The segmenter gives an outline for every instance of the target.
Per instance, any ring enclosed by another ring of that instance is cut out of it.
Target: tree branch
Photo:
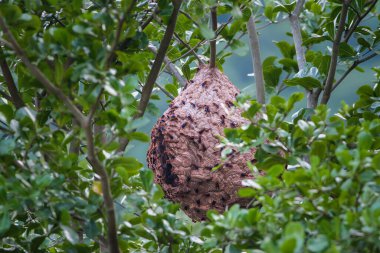
[[[29,70],[45,88],[50,93],[54,95],[61,100],[62,100],[72,114],[79,123],[85,132],[87,143],[87,151],[88,159],[93,168],[94,172],[99,175],[102,186],[102,191],[107,213],[107,220],[109,248],[110,253],[119,253],[116,221],[111,190],[107,173],[104,167],[96,155],[92,127],[92,113],[86,118],[66,95],[49,80],[38,68],[38,67],[31,63],[25,52],[21,48],[11,32],[9,30],[5,22],[1,16],[0,18],[0,26],[4,33],[8,38],[10,44],[18,57],[20,57]]]
[[[163,38],[161,42],[154,62],[145,84],[142,90],[142,94],[138,108],[139,111],[136,118],[143,116],[149,101],[150,96],[159,73],[160,69],[165,57],[168,48],[174,32],[178,15],[179,10],[182,2],[182,0],[178,1],[173,1],[174,8],[168,25]]]
[[[345,22],[347,15],[348,10],[350,1],[345,0],[343,3],[342,10],[340,15],[340,19],[337,32],[336,33],[333,44],[332,51],[331,59],[328,73],[327,78],[325,84],[325,88],[323,94],[323,96],[321,102],[323,104],[327,104],[331,95],[332,89],[333,84],[336,70],[338,61],[339,50],[339,46],[341,41],[342,34],[344,30]]]
[[[179,57],[173,60],[172,59],[172,64],[173,63],[187,56],[197,49],[198,48],[208,40],[203,39],[205,40],[200,41],[193,47],[188,51]],[[221,33],[228,24],[232,21],[232,17],[230,17],[228,21],[219,27],[216,32],[216,37]]]
[[[165,54],[164,61],[167,67],[165,67],[168,71],[170,73],[176,78],[182,87],[184,87],[185,86],[187,81],[186,80],[179,72],[176,67]],[[148,48],[151,51],[155,54],[157,55],[157,51],[158,52],[156,47],[152,45],[149,45]]]
[[[188,49],[191,51],[191,52],[195,57],[198,61],[198,64],[203,65],[204,65],[204,62],[203,61],[198,55],[191,47],[191,46],[181,39],[179,35],[176,33],[174,33],[174,37],[182,44]]]
[[[201,65],[205,64],[204,63],[200,58],[193,48],[192,49],[190,45],[189,45],[183,40],[181,38],[175,31],[173,35],[176,40],[183,45],[188,49],[190,50],[188,52],[192,53],[198,61],[199,64]],[[163,25],[161,21],[158,17],[155,17],[156,21],[162,25]]]
[[[364,18],[368,15],[371,10],[375,7],[378,0],[373,0],[370,4],[366,12],[362,15],[358,15],[354,22],[354,23],[350,28],[344,39],[344,42],[348,42],[350,38],[354,32],[357,27]]]
[[[255,17],[251,16],[247,24],[247,29],[249,37],[251,53],[253,65],[253,69],[256,82],[256,89],[257,101],[261,104],[265,104],[265,86],[264,82],[263,71],[261,62],[260,49],[259,42],[254,18]]]
[[[20,95],[18,91],[15,83],[8,65],[3,51],[0,45],[0,64],[1,68],[8,90],[10,94],[10,100],[15,106],[18,109],[25,106],[25,104]]]
[[[103,165],[99,160],[96,154],[91,121],[92,121],[92,118],[88,118],[87,126],[83,127],[86,136],[87,142],[87,152],[88,160],[92,166],[95,172],[99,175],[102,187],[102,191],[107,215],[107,223],[108,231],[107,229],[108,241],[108,245],[110,253],[120,253],[118,244],[117,231],[116,219],[114,206],[110,184],[108,175]]]
[[[157,83],[155,85],[168,97],[173,100],[174,98],[166,89]]]
[[[352,71],[359,65],[362,63],[371,59],[378,55],[377,53],[374,53],[360,60],[356,60],[346,71],[341,77],[334,85],[332,89],[333,92],[342,82],[350,73]]]
[[[215,6],[211,8],[211,21],[212,29],[215,33],[215,37],[210,41],[210,64],[209,62],[210,68],[215,68],[216,64],[216,42],[217,34],[216,36],[217,24],[217,7]]]
[[[181,10],[180,11],[181,15],[182,14],[187,18],[193,23],[194,23],[195,26],[199,27],[199,24],[187,13]]]
[[[303,71],[305,67],[306,64],[305,51],[304,47],[301,45],[303,44],[301,31],[299,21],[299,16],[302,10],[305,0],[298,0],[294,12],[289,15],[289,20],[291,25],[291,29],[293,37],[296,52],[297,62],[299,70],[299,71]],[[307,108],[313,108],[317,105],[313,99],[313,89],[305,91],[307,92]]]
[[[183,0],[173,0],[172,2],[174,7],[173,11],[163,38],[161,42],[154,62],[151,69],[150,73],[149,73],[145,84],[143,88],[141,98],[138,107],[138,112],[134,118],[138,118],[144,115],[146,109],[155,83],[159,73],[167,51],[169,47],[171,40],[173,36],[179,11],[182,1]],[[130,141],[126,139],[122,139],[118,151],[124,151],[129,142]]]

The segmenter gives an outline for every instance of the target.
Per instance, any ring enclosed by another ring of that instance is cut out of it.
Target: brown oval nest
[[[205,220],[207,210],[214,209],[221,212],[233,204],[238,203],[243,207],[247,205],[250,200],[238,198],[237,190],[242,187],[241,183],[243,179],[254,178],[247,166],[247,161],[253,161],[254,150],[250,153],[241,154],[237,152],[233,152],[217,171],[211,169],[221,163],[221,150],[218,146],[219,142],[218,136],[224,136],[223,128],[234,128],[248,122],[241,115],[241,110],[235,107],[233,102],[240,91],[233,85],[225,75],[218,70],[202,67],[181,94],[173,100],[169,107],[155,125],[151,133],[152,141],[147,156],[148,165],[153,171],[155,175],[155,182],[162,186],[166,198],[180,204],[183,211],[194,220]]]

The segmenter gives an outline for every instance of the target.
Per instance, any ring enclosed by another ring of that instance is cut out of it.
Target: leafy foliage
[[[257,147],[256,164],[249,164],[256,179],[244,181],[239,196],[252,199],[251,208],[245,209],[233,206],[223,214],[208,212],[209,222],[194,223],[180,211],[178,205],[165,200],[162,190],[154,184],[152,172],[126,150],[120,150],[120,142],[126,139],[148,142],[150,137],[139,131],[147,122],[147,116],[138,117],[142,88],[148,81],[152,62],[158,58],[152,47],[159,47],[168,28],[175,4],[182,1],[34,0],[0,2],[0,17],[25,54],[23,58],[13,45],[3,26],[0,35],[1,48],[0,105],[0,252],[108,252],[110,224],[109,213],[115,213],[118,247],[123,252],[379,252],[380,210],[379,187],[380,99],[379,68],[375,68],[375,85],[358,86],[358,101],[353,105],[343,104],[339,112],[330,117],[327,105],[301,109],[293,114],[295,104],[303,99],[302,93],[294,93],[287,99],[274,95],[293,85],[309,90],[322,92],[331,66],[331,52],[324,47],[334,41],[343,1],[306,1],[300,19],[306,64],[304,69],[299,68],[295,45],[285,41],[274,42],[282,57],[268,56],[262,64],[266,88],[271,98],[267,105],[261,105],[251,98],[242,96],[238,102],[250,124],[238,129],[227,129],[222,145],[246,150]],[[175,32],[165,53],[167,59],[157,82],[164,85],[154,88],[145,112],[157,115],[156,101],[162,89],[170,97],[176,97],[183,87],[173,69],[188,80],[196,73],[196,64],[208,61],[209,49],[208,40],[216,39],[225,46],[218,53],[217,66],[222,69],[225,59],[232,54],[246,54],[248,47],[240,38],[246,34],[246,23],[252,14],[263,27],[288,20],[296,8],[296,1],[205,0],[201,1],[183,1],[176,23]],[[338,68],[344,74],[333,83],[337,86],[353,70],[362,70],[358,65],[377,56],[380,45],[379,16],[376,12],[376,1],[351,0],[344,31],[339,47]],[[86,127],[75,118],[65,102],[51,93],[25,62],[26,57],[91,123]],[[217,4],[221,22],[215,32],[207,26],[209,9]],[[105,173],[100,173],[90,156],[92,148]],[[109,185],[114,208],[108,207],[105,180]],[[361,22],[370,15],[377,18],[375,25]]]

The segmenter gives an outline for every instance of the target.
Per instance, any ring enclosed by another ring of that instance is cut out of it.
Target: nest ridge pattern
[[[147,154],[148,167],[152,169],[155,175],[155,182],[162,186],[165,197],[180,204],[183,211],[194,220],[206,220],[206,211],[212,209],[222,212],[229,206],[238,203],[243,207],[247,205],[250,200],[238,198],[237,191],[241,186],[242,179],[253,178],[247,166],[247,161],[254,161],[255,149],[250,153],[243,154],[233,151],[225,162],[221,160],[221,148],[217,147],[220,142],[218,136],[224,136],[224,128],[234,128],[248,122],[241,115],[241,110],[235,107],[233,103],[240,92],[229,80],[226,76],[217,69],[211,69],[207,67],[202,67],[188,84],[186,89],[177,97],[173,101],[163,115],[159,118],[152,131],[151,137],[152,141]],[[221,168],[212,172],[212,168],[222,163]]]

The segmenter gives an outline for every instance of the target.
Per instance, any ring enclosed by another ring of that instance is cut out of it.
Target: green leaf
[[[2,120],[9,123],[13,117],[14,113],[12,107],[10,105],[2,104],[0,106],[0,120]]]
[[[329,242],[328,238],[324,235],[317,235],[317,236],[308,240],[307,245],[307,249],[311,251],[312,252],[322,252],[327,248],[329,247]]]
[[[273,88],[277,86],[280,80],[282,69],[278,67],[272,66],[270,67],[266,67],[263,71],[264,78],[266,85]]]
[[[288,238],[283,241],[280,246],[281,253],[294,253],[296,252],[296,248],[297,242],[295,238],[291,237],[292,238]]]
[[[153,180],[153,172],[151,170],[147,169],[143,169],[141,170],[140,171],[140,177],[142,181],[143,186],[146,192],[150,192],[151,188],[152,188]]]
[[[142,132],[133,132],[128,135],[129,137],[129,139],[133,140],[137,140],[143,142],[149,142],[150,140],[149,136],[146,134]]]
[[[109,162],[109,166],[114,167],[122,167],[132,172],[136,172],[137,171],[143,166],[136,158],[132,157],[114,157],[116,158],[111,158]]]
[[[201,34],[204,38],[209,40],[214,38],[215,36],[215,35],[214,31],[207,26],[208,25],[201,24],[200,26],[200,30]]]
[[[292,59],[294,57],[295,53],[295,49],[294,45],[290,45],[288,42],[284,41],[278,41],[280,42],[275,42],[275,45],[280,49],[281,53],[285,58],[289,58]]]
[[[10,24],[11,24],[17,20],[21,16],[22,12],[18,6],[9,4],[5,4],[1,3],[0,6],[0,10],[1,16],[5,18],[6,21]]]
[[[273,10],[274,10],[274,6],[271,4],[269,4],[265,6],[264,10],[264,14],[270,21],[274,21],[275,15],[273,14],[275,14]]]
[[[8,211],[7,210],[3,208],[3,211],[0,217],[0,235],[2,235],[6,232],[8,231],[11,226],[11,222]]]
[[[178,95],[178,91],[177,86],[176,86],[173,84],[166,84],[165,87],[165,89],[175,97],[179,96]]]
[[[184,64],[182,67],[182,71],[186,79],[189,80],[191,79],[191,73],[189,64]]]
[[[312,35],[304,40],[303,43],[304,46],[308,46],[316,44],[318,44],[325,41],[329,39],[329,37],[327,36],[323,36],[315,34],[312,34]]]
[[[257,191],[251,188],[240,188],[238,191],[238,195],[243,198],[251,198],[256,196]]]
[[[64,225],[61,224],[60,226],[63,231],[63,233],[67,240],[72,244],[77,244],[79,241],[79,237],[76,231],[74,230],[68,226]]]
[[[325,158],[327,153],[327,147],[326,142],[322,141],[314,141],[311,146],[311,150],[310,155],[313,156],[318,156],[321,160]]]
[[[374,140],[373,136],[369,133],[365,131],[363,131],[358,134],[358,148],[363,150],[367,150],[371,147]]]
[[[226,247],[224,252],[227,253],[241,253],[242,251],[234,246],[235,245],[230,244],[228,245],[226,246],[228,247]]]
[[[8,138],[10,139],[4,139],[0,140],[0,156],[9,155],[11,155],[12,154],[16,144],[14,139]]]
[[[297,77],[290,79],[284,81],[285,84],[289,86],[296,86],[298,85],[305,88],[306,89],[310,90],[313,88],[321,88],[322,86],[319,80],[316,79],[312,77],[306,76],[308,77],[300,77],[302,78]]]
[[[339,49],[339,56],[342,57],[353,57],[357,55],[357,53],[348,43],[344,42],[342,42],[341,44],[340,42]]]

